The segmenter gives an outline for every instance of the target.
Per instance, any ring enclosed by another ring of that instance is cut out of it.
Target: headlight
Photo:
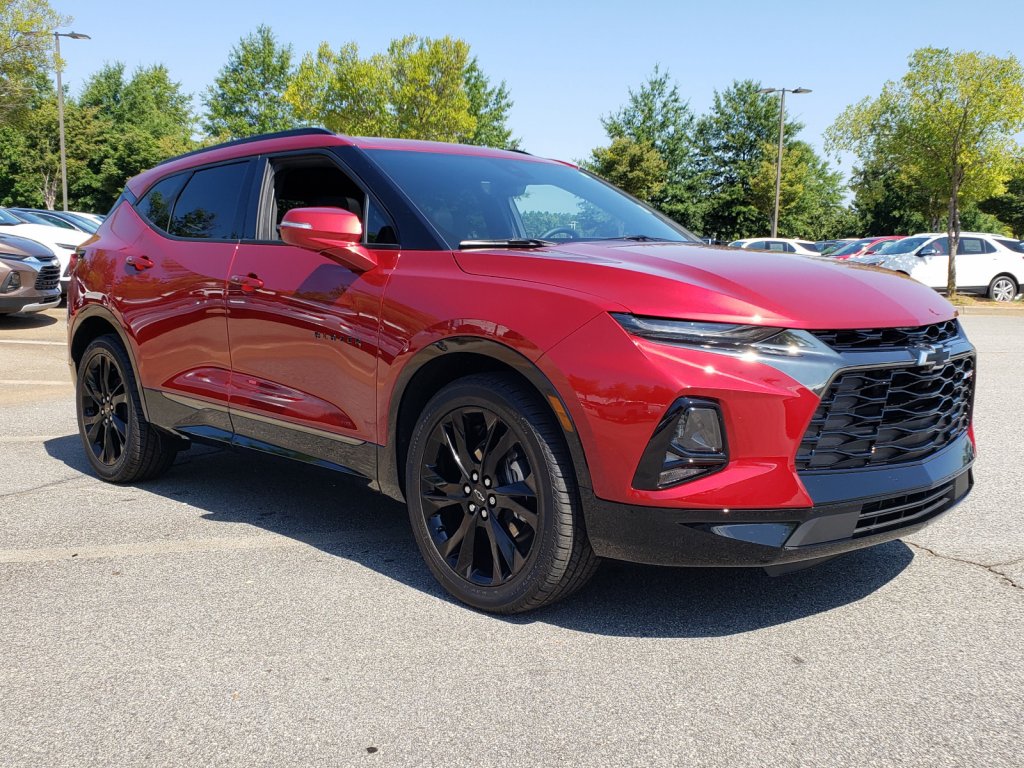
[[[613,318],[629,333],[639,337],[662,342],[701,346],[727,347],[734,348],[749,346],[768,339],[782,332],[781,328],[735,324],[704,322],[644,317],[621,313],[611,313]]]

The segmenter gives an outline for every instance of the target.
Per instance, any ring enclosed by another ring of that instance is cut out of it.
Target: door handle
[[[263,280],[253,273],[246,275],[233,275],[230,279],[231,283],[239,285],[243,293],[250,293],[263,288],[264,284]]]
[[[126,265],[133,267],[138,271],[143,271],[151,268],[155,266],[155,262],[151,260],[148,256],[142,255],[138,255],[136,256],[128,256],[125,261]]]

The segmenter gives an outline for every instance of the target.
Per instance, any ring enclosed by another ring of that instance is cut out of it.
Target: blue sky
[[[787,111],[807,125],[802,136],[820,148],[822,132],[848,104],[878,92],[885,81],[902,75],[909,52],[924,45],[977,50],[1024,59],[1024,13],[1018,0],[945,1],[753,2],[746,0],[653,2],[592,0],[586,3],[522,0],[502,3],[406,0],[360,3],[317,0],[290,3],[262,0],[176,0],[171,4],[117,3],[107,0],[50,0],[56,9],[75,18],[72,29],[92,35],[92,41],[64,41],[65,81],[76,94],[84,79],[106,62],[123,61],[130,67],[163,62],[188,93],[199,94],[223,65],[231,45],[264,22],[300,56],[325,40],[335,47],[355,40],[365,55],[383,49],[390,39],[409,33],[436,37],[448,34],[465,39],[492,81],[505,79],[515,102],[510,123],[527,152],[570,160],[586,157],[592,148],[606,142],[599,118],[625,103],[628,89],[640,85],[658,62],[668,69],[696,112],[705,111],[715,90],[727,87],[734,79],[755,78],[767,86],[812,88],[814,93],[787,98]]]

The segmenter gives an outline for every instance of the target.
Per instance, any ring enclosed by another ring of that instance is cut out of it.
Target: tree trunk
[[[949,216],[947,229],[949,254],[948,258],[947,295],[950,300],[955,299],[957,282],[955,260],[960,238],[959,191],[961,184],[961,169],[958,167],[954,169],[953,180],[949,205]]]

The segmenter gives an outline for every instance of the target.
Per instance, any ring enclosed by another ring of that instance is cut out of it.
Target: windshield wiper
[[[554,242],[535,238],[519,238],[517,239],[486,239],[464,240],[459,243],[459,249],[504,248],[533,248],[554,245]]]

